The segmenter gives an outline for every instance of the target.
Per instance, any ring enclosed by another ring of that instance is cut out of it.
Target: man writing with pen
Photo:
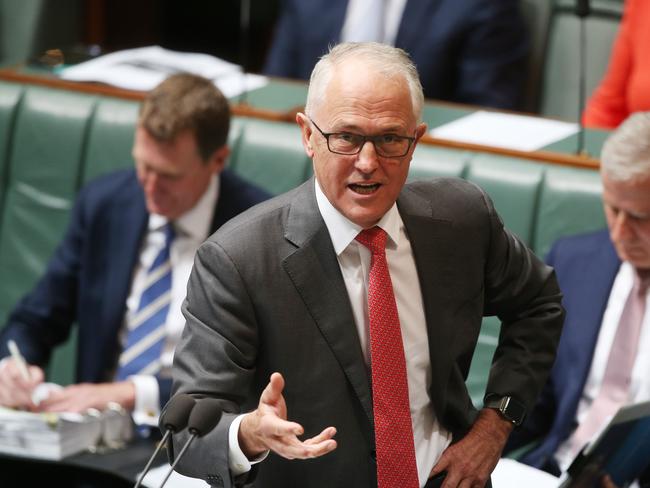
[[[118,171],[100,177],[81,189],[71,213],[68,228],[42,277],[11,313],[0,337],[0,405],[43,411],[82,412],[90,408],[104,409],[113,401],[132,413],[137,425],[155,425],[160,407],[168,400],[171,387],[170,367],[175,347],[184,324],[180,308],[196,249],[213,232],[229,219],[268,197],[265,192],[224,169],[229,152],[227,141],[230,122],[230,110],[227,100],[209,79],[184,73],[171,76],[151,91],[143,102],[135,130],[133,153],[135,169]],[[50,391],[49,396],[37,405],[31,394],[45,379],[44,370],[56,346],[66,341],[74,327],[78,330],[76,358],[76,384]],[[11,356],[8,345],[12,339],[21,351],[12,346]],[[21,354],[29,365],[22,368]]]

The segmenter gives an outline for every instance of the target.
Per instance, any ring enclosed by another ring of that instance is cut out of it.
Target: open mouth
[[[372,194],[379,189],[380,185],[378,182],[374,184],[349,184],[349,188],[356,193],[364,195]]]

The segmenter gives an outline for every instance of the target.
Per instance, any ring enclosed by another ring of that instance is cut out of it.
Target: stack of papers
[[[475,144],[525,151],[534,151],[566,138],[578,132],[579,128],[578,124],[530,116],[484,111],[478,111],[471,114],[435,128],[429,132],[433,137]]]
[[[51,460],[58,460],[86,450],[93,450],[99,446],[118,447],[130,438],[132,432],[129,418],[111,410],[101,413],[97,411],[91,414],[61,413],[32,413],[0,407],[0,452],[12,455]]]
[[[265,76],[244,74],[240,66],[206,54],[180,52],[168,50],[158,46],[151,46],[120,51],[99,57],[61,70],[59,76],[63,79],[73,81],[87,81],[100,82],[130,90],[149,91],[173,73],[186,72],[196,74],[212,80],[227,97],[233,97],[245,92],[264,86],[269,82]]]

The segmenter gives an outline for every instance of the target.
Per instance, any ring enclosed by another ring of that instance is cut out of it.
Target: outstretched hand
[[[328,427],[315,437],[303,441],[297,438],[305,432],[300,424],[287,420],[287,410],[285,401],[282,393],[285,385],[282,375],[278,373],[273,373],[268,384],[262,393],[256,410],[246,415],[241,422],[238,437],[241,449],[249,459],[253,459],[266,451],[270,450],[287,459],[303,459],[319,457],[332,451],[338,446],[333,438],[336,433],[335,427]]]

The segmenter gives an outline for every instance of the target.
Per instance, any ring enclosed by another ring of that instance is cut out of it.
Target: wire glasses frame
[[[326,140],[328,149],[332,153],[343,155],[354,155],[359,154],[367,141],[372,143],[378,156],[392,158],[397,158],[405,156],[409,151],[416,137],[402,136],[393,134],[373,135],[369,136],[347,132],[323,132],[311,118],[308,119]]]

